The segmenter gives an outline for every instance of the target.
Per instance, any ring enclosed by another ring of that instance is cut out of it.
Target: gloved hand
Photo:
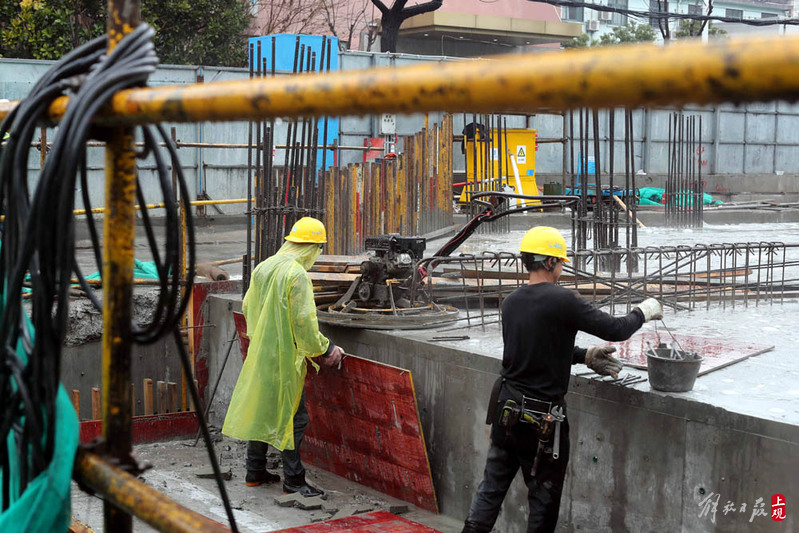
[[[640,310],[644,316],[644,322],[648,322],[651,320],[663,319],[663,309],[659,301],[654,298],[648,298],[639,304],[636,308]]]
[[[332,368],[339,365],[344,355],[344,352],[338,346],[334,346],[330,353],[327,357],[322,357],[322,365],[328,368]]]
[[[585,358],[585,364],[592,370],[601,375],[609,375],[616,379],[622,368],[622,363],[610,354],[616,351],[615,346],[593,346],[588,348]]]

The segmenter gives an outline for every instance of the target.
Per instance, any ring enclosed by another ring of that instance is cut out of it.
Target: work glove
[[[585,364],[592,370],[598,374],[603,375],[609,375],[616,379],[622,368],[622,363],[610,354],[616,351],[615,346],[593,346],[588,348],[585,358]]]
[[[654,298],[648,298],[639,304],[636,308],[640,310],[644,317],[644,322],[648,322],[651,320],[658,320],[663,318],[663,309],[659,301]]]
[[[334,346],[328,356],[322,358],[322,363],[324,367],[331,368],[336,367],[340,364],[343,357],[344,353],[338,346]]]

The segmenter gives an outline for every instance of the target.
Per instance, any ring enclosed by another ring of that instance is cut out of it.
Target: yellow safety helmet
[[[321,244],[327,242],[326,235],[326,230],[324,224],[320,221],[311,217],[303,217],[294,224],[289,235],[285,237],[285,240],[297,243],[310,243]]]
[[[538,226],[527,231],[521,242],[520,252],[530,253],[538,255],[555,257],[561,259],[566,262],[570,262],[567,256],[566,244],[565,240],[558,230],[552,227]]]

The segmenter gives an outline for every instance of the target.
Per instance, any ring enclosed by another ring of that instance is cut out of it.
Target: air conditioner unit
[[[591,20],[586,22],[586,30],[590,32],[594,32],[599,30],[600,28],[600,22],[597,20]]]
[[[604,21],[608,21],[612,20],[613,13],[612,12],[608,12],[602,11],[603,12],[599,12],[599,20]]]

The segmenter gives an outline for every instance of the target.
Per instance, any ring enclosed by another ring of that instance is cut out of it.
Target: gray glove
[[[644,322],[648,322],[651,320],[658,320],[663,318],[663,310],[659,301],[653,298],[648,298],[639,304],[636,308],[640,310],[644,316]]]
[[[593,346],[588,348],[585,358],[585,364],[592,370],[598,374],[603,375],[609,375],[616,379],[622,368],[622,363],[610,354],[616,351],[615,346]]]

